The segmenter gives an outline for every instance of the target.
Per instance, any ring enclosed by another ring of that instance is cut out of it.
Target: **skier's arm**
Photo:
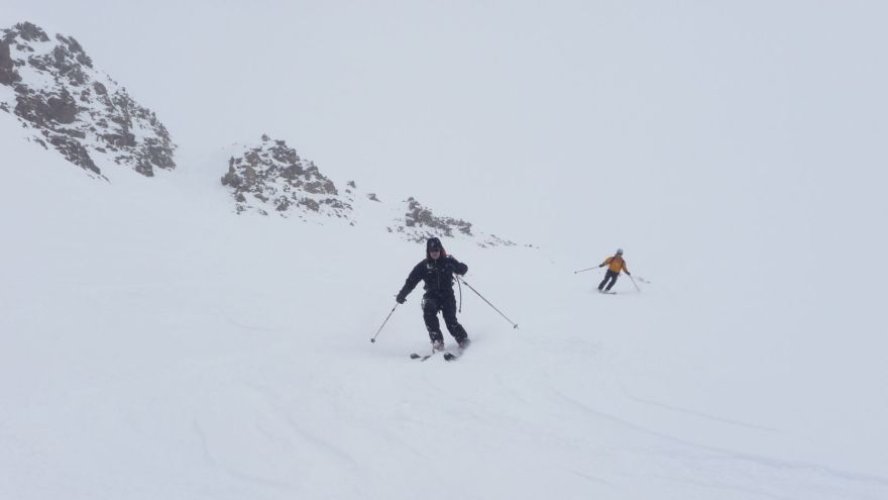
[[[629,272],[625,261],[623,261],[622,268],[623,272],[626,274],[631,276],[631,273]]]
[[[407,295],[413,290],[422,278],[422,266],[421,264],[414,267],[406,280],[404,285],[397,295],[396,299],[398,303],[403,303],[406,299]]]
[[[609,264],[612,259],[613,258],[609,257],[605,259],[603,263],[598,266],[599,267],[603,267]]]
[[[465,275],[469,269],[467,265],[458,261],[450,255],[448,258],[453,268],[453,272],[459,275]]]

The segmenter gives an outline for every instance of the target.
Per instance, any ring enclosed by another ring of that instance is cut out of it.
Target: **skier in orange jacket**
[[[622,256],[623,250],[618,248],[614,256],[612,256],[605,259],[603,263],[598,266],[600,267],[609,266],[604,278],[601,282],[598,287],[599,292],[608,292],[616,282],[620,272],[621,271],[630,276],[631,275]]]

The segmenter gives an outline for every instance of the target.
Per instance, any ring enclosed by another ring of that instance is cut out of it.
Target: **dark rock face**
[[[260,146],[247,149],[241,156],[229,158],[228,171],[221,179],[222,184],[230,188],[235,199],[237,213],[252,210],[266,215],[270,209],[285,216],[293,214],[300,216],[311,213],[348,219],[352,210],[351,197],[340,194],[332,180],[322,174],[314,163],[304,160],[282,140],[273,140],[263,134]]]
[[[50,142],[68,161],[91,171],[96,174],[100,174],[100,170],[95,164],[84,147],[76,139],[60,134],[49,137]]]
[[[12,60],[10,47],[9,43],[4,40],[0,40],[0,84],[6,85],[10,85],[20,80],[21,78],[16,71],[14,61]]]
[[[156,169],[175,169],[173,157],[175,148],[166,129],[153,112],[137,104],[118,83],[94,69],[92,60],[74,38],[61,35],[52,38],[38,26],[25,22],[4,30],[0,47],[0,84],[13,89],[14,98],[5,103],[0,93],[0,110],[9,112],[11,108],[22,124],[34,131],[38,142],[50,145],[71,162],[100,177],[104,167],[113,164],[126,166],[146,176],[153,176]]]
[[[22,40],[26,42],[48,42],[50,37],[40,28],[29,22],[24,22],[15,26],[15,29],[17,29]]]

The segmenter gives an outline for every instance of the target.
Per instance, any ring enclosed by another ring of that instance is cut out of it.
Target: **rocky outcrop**
[[[510,246],[517,245],[513,242],[493,235],[473,232],[472,224],[461,219],[434,215],[431,210],[412,197],[406,199],[403,217],[396,220],[394,225],[388,227],[389,232],[398,234],[409,240],[420,242],[432,237],[446,238],[465,237],[475,239],[480,246]]]
[[[0,110],[14,114],[22,124],[34,132],[34,140],[59,152],[69,161],[98,176],[103,176],[103,169],[110,165],[125,165],[146,176],[153,176],[157,169],[172,169],[176,167],[173,157],[175,148],[165,127],[150,110],[137,104],[119,84],[93,67],[93,61],[74,38],[58,34],[52,37],[36,25],[25,22],[4,30],[0,47],[0,84],[10,88],[13,92],[0,95]]]
[[[229,159],[227,172],[221,179],[222,184],[230,189],[234,198],[237,212],[254,211],[266,215],[272,211],[284,216],[295,215],[300,218],[309,215],[318,215],[349,219],[352,211],[353,191],[354,183],[350,184],[342,195],[333,182],[321,173],[315,163],[303,159],[282,140],[274,140],[263,134],[259,146],[247,148],[240,154]]]
[[[493,235],[475,231],[472,224],[464,220],[434,214],[431,210],[412,197],[401,203],[386,203],[374,193],[361,192],[354,181],[348,181],[340,188],[312,162],[303,158],[283,140],[275,140],[264,134],[256,145],[237,146],[235,153],[229,156],[227,170],[221,178],[221,184],[229,190],[233,200],[236,214],[252,213],[310,220],[320,223],[329,220],[345,221],[350,225],[368,224],[407,240],[419,242],[433,236],[444,238],[460,238],[473,241],[481,247],[516,245],[510,241]]]
[[[423,240],[432,236],[453,237],[456,233],[472,236],[472,224],[462,220],[449,217],[436,216],[427,208],[411,196],[406,202],[406,212],[404,216],[403,225],[399,227],[400,232],[407,234],[410,239]]]

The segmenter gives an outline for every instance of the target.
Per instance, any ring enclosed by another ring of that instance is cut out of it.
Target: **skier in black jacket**
[[[424,293],[422,303],[423,317],[433,345],[433,350],[443,350],[444,346],[437,313],[442,310],[445,323],[449,332],[461,348],[467,347],[469,341],[467,333],[456,317],[456,302],[453,289],[453,274],[464,275],[468,270],[467,265],[446,254],[439,239],[434,237],[427,240],[426,258],[414,267],[396,298],[398,304],[403,304],[407,296],[421,280],[424,281]]]

